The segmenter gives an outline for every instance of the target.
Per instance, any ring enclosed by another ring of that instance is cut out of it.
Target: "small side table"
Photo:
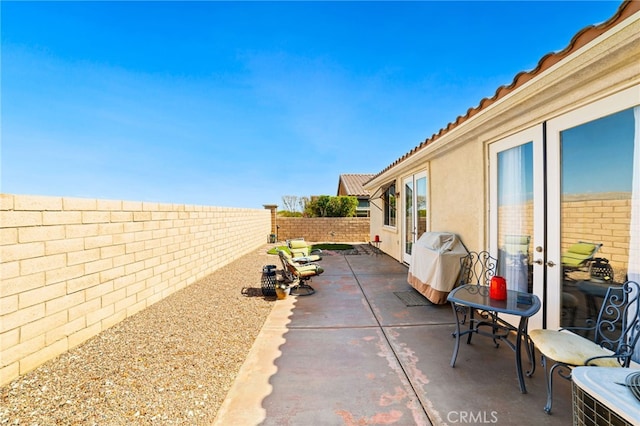
[[[527,393],[523,374],[521,354],[523,343],[525,347],[530,365],[530,369],[525,373],[529,377],[533,375],[535,368],[533,344],[528,335],[528,319],[538,312],[541,307],[541,302],[536,295],[507,290],[507,300],[494,300],[489,297],[489,286],[468,284],[456,288],[450,292],[447,298],[453,309],[456,330],[454,334],[455,342],[453,354],[450,365],[454,368],[459,348],[460,339],[463,335],[467,335],[467,344],[469,344],[474,333],[492,338],[497,347],[497,340],[503,340],[515,353],[516,371],[521,393]],[[498,316],[499,313],[516,315],[520,317],[519,325],[515,327]],[[457,313],[463,314],[462,323],[468,322],[469,330],[461,331],[461,321]],[[510,332],[516,332],[515,343],[509,340]],[[481,313],[478,319],[474,319],[474,312],[477,308]],[[488,327],[490,331],[481,330],[480,327]]]
[[[379,241],[370,241],[370,245],[374,248],[374,253],[377,255],[381,254],[380,253],[380,248],[379,248],[382,241],[378,240]]]

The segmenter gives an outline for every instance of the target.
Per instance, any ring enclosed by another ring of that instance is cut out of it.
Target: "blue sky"
[[[520,71],[533,69],[544,54],[563,49],[581,28],[610,19],[621,2],[527,2],[177,2],[1,2],[1,192],[12,193],[261,208],[263,204],[281,204],[282,195],[335,195],[340,173],[377,173],[506,84]]]

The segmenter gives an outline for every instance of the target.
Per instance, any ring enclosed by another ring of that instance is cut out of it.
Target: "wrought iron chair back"
[[[632,281],[628,281],[620,287],[613,286],[608,289],[596,321],[591,328],[594,332],[594,341],[602,347],[612,351],[622,367],[629,367],[636,345],[640,337],[640,285]],[[589,359],[584,365],[589,365]]]
[[[492,277],[496,275],[497,261],[496,257],[492,257],[488,251],[475,252],[471,251],[465,256],[460,259],[461,269],[458,284],[461,285],[468,284],[489,285]]]

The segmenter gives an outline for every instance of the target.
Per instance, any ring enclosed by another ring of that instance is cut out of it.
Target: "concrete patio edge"
[[[286,341],[284,334],[288,331],[287,327],[296,301],[296,297],[288,297],[284,300],[276,300],[275,305],[265,321],[245,361],[241,367],[235,380],[220,408],[215,418],[214,425],[247,424],[258,424],[266,419],[266,411],[262,406],[262,402],[272,391],[272,386],[269,382],[270,377],[278,372],[274,361],[281,356],[280,348]],[[253,389],[249,394],[246,389]]]

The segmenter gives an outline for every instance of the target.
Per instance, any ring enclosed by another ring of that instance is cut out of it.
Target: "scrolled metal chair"
[[[489,252],[483,251],[475,252],[471,251],[465,256],[460,259],[461,269],[459,279],[459,285],[470,284],[484,285],[487,286],[490,284],[491,278],[495,275],[498,262],[496,258],[491,256]]]
[[[622,367],[629,367],[640,336],[640,285],[633,281],[628,281],[621,285],[609,287],[603,302],[596,321],[587,320],[594,325],[587,327],[570,327],[557,330],[539,329],[530,331],[529,336],[541,354],[541,360],[545,373],[545,381],[547,389],[547,400],[544,410],[549,415],[552,409],[553,377],[554,372],[564,379],[570,380],[573,367],[581,366]],[[573,332],[594,332],[594,339],[590,340]],[[547,370],[547,358],[556,362]]]
[[[471,251],[460,259],[460,273],[457,285],[476,284],[478,292],[485,292],[488,294],[491,278],[496,275],[498,262],[496,258],[490,255],[489,251],[481,251],[477,252]],[[460,324],[465,324],[468,320],[470,329],[475,321],[480,326],[489,326],[495,329],[495,325],[490,315],[486,312],[478,312],[480,318],[475,320],[474,316],[475,310],[466,306],[460,305],[455,305],[456,317]],[[471,344],[472,332],[467,335],[467,344]],[[499,343],[494,339],[495,347],[499,346]]]

